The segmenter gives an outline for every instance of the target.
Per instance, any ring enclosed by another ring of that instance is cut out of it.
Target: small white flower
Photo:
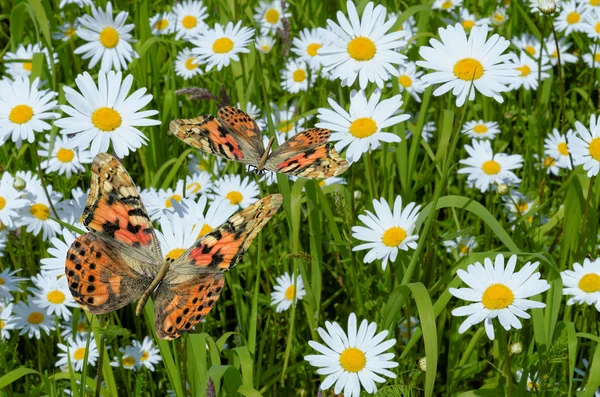
[[[183,200],[186,195],[184,191],[184,180],[178,180],[175,189],[168,188],[167,190],[154,190],[156,189],[143,190],[140,194],[148,212],[149,216],[153,221],[165,216],[169,216],[176,214],[179,216],[183,216],[189,209]]]
[[[566,270],[560,273],[564,286],[563,291],[563,295],[570,296],[567,305],[582,304],[594,305],[597,310],[600,311],[600,259],[591,260],[585,257],[582,265],[577,262],[573,264],[573,270]]]
[[[319,49],[323,46],[323,41],[317,30],[318,29],[308,29],[306,28],[299,32],[299,37],[292,39],[292,47],[291,51],[297,55],[308,64],[311,70],[317,70],[320,68],[321,64],[318,54]]]
[[[201,32],[196,38],[191,41],[196,47],[191,50],[197,56],[197,60],[202,64],[206,64],[206,70],[208,73],[214,66],[218,70],[228,66],[231,61],[239,62],[239,53],[248,53],[251,51],[247,47],[251,41],[255,30],[241,26],[242,21],[238,21],[236,25],[229,21],[225,27],[216,23],[214,29],[207,29]]]
[[[523,51],[529,54],[532,58],[538,59],[541,53],[542,45],[540,41],[533,35],[526,33],[512,39],[512,43],[516,46],[518,50]],[[547,40],[553,43],[553,40]]]
[[[62,26],[58,26],[59,32],[53,32],[52,35],[53,39],[58,40],[62,40],[60,41],[66,42],[72,39],[76,38],[76,30],[79,25],[76,20],[76,23],[65,22]]]
[[[295,103],[282,108],[278,107],[275,103],[271,103],[271,117],[279,140],[280,134],[283,140],[288,139],[301,131],[305,129],[304,124],[307,120],[306,118],[297,118],[297,109]]]
[[[486,138],[492,140],[494,139],[496,135],[500,133],[500,131],[498,122],[486,122],[482,120],[472,120],[464,124],[461,132],[474,139],[482,139]]]
[[[32,196],[30,202],[21,211],[21,224],[26,227],[27,232],[37,236],[41,231],[44,240],[48,241],[57,234],[61,232],[62,228],[58,222],[50,218],[49,216],[58,217],[58,214],[52,213],[52,206],[55,209],[60,208],[60,201],[61,197],[60,193],[54,192],[51,186],[47,185],[47,191],[48,195],[52,201],[51,205],[42,186],[38,187],[31,192]]]
[[[491,25],[491,18],[477,18],[474,14],[470,13],[467,8],[460,8],[459,16],[458,20],[466,31],[476,26]]]
[[[147,368],[151,371],[154,371],[155,369],[154,365],[158,364],[162,360],[159,349],[155,345],[150,337],[146,336],[141,343],[139,341],[135,340],[132,341],[132,345],[142,351],[142,355],[140,358],[141,365]]]
[[[50,278],[56,278],[65,275],[65,260],[67,256],[68,249],[75,240],[76,236],[64,227],[60,235],[61,235],[62,239],[58,237],[53,237],[49,240],[51,245],[48,249],[49,256],[40,260],[41,264],[41,275]]]
[[[69,290],[67,283],[66,278],[62,277],[58,279],[54,277],[46,277],[40,274],[31,278],[34,284],[38,288],[29,288],[33,295],[32,302],[40,307],[45,309],[48,315],[55,315],[61,317],[65,320],[69,320],[72,314],[69,308],[74,308],[78,307],[73,298]]]
[[[566,136],[562,134],[555,128],[544,141],[545,155],[553,158],[556,162],[558,167],[561,168],[572,169],[571,162],[567,145],[567,136],[570,142],[574,139],[574,134],[573,130],[568,130]]]
[[[582,165],[588,176],[591,177],[597,175],[600,170],[600,123],[597,123],[596,115],[590,115],[590,127],[589,131],[581,122],[576,121],[575,125],[577,133],[569,142],[570,146],[569,149],[575,166]]]
[[[176,17],[174,13],[170,12],[163,12],[155,15],[149,19],[149,23],[152,30],[152,34],[156,36],[163,35],[167,35],[172,33],[175,31],[176,23]]]
[[[46,58],[46,64],[50,67],[52,61],[55,65],[58,61],[58,53],[53,53],[51,57],[47,48],[43,47],[38,43],[34,44],[29,44],[25,47],[20,43],[15,53],[9,52],[6,53],[3,58],[4,61],[11,61],[5,63],[7,73],[11,75],[13,79],[17,79],[19,77],[24,77],[28,79],[32,72],[33,68],[32,60],[35,53],[43,53]],[[19,61],[11,62],[14,60],[18,60]]]
[[[442,244],[446,247],[446,252],[450,253],[452,252],[456,252],[460,258],[470,254],[474,248],[476,248],[478,245],[474,237],[468,234],[464,234],[466,235],[461,235],[452,240],[445,240]]]
[[[506,9],[503,7],[499,7],[492,13],[491,20],[491,24],[495,26],[501,26],[505,24],[508,19],[508,17],[506,13]]]
[[[463,1],[464,0],[435,0],[432,5],[432,9],[437,9],[447,11],[449,12],[462,5]]]
[[[295,94],[301,91],[307,91],[314,80],[315,75],[308,72],[306,63],[300,60],[290,59],[286,62],[285,69],[280,70],[282,88],[289,93]]]
[[[277,283],[274,287],[274,291],[271,294],[271,306],[276,306],[276,312],[281,312],[289,309],[293,303],[298,300],[302,300],[306,293],[301,275],[297,275],[295,283],[289,273],[285,272],[282,276],[276,278]]]
[[[599,69],[600,67],[600,49],[596,48],[596,45],[591,48],[593,52],[587,53],[585,53],[582,57],[583,59],[589,67],[590,68]]]
[[[19,285],[23,281],[28,280],[25,278],[17,277],[16,273],[22,269],[11,270],[10,268],[5,268],[0,274],[0,300],[6,300],[11,301],[13,300],[12,293],[17,292],[23,292]]]
[[[177,259],[190,247],[195,243],[198,232],[194,230],[195,224],[180,216],[175,215],[168,217],[164,217],[160,219],[160,225],[161,231],[156,231],[156,236],[160,244],[161,250],[164,256],[165,261],[173,262]]]
[[[267,36],[260,36],[255,39],[255,48],[260,52],[264,54],[266,54],[270,53],[276,43],[275,39],[273,37]]]
[[[546,57],[544,57],[540,60],[536,60],[528,56],[526,52],[522,51],[519,56],[512,53],[513,57],[509,63],[513,68],[519,72],[519,75],[514,78],[509,86],[509,90],[516,90],[522,87],[526,90],[536,90],[538,86],[538,82],[544,80],[550,76],[547,72],[551,67]],[[541,74],[540,71],[540,65],[541,67]]]
[[[132,346],[130,345],[119,349],[122,355],[121,358],[115,357],[114,356],[114,360],[109,365],[116,367],[121,366],[125,369],[135,371],[140,368],[142,364],[140,360],[143,354],[140,346]]]
[[[567,36],[574,32],[581,32],[585,30],[585,20],[589,11],[586,5],[575,0],[571,0],[562,2],[562,9],[559,15],[556,17],[555,24],[557,30],[564,33]]]
[[[4,172],[0,178],[0,229],[3,229],[4,227],[11,228],[15,227],[19,221],[19,211],[27,205],[27,200],[23,198],[23,194],[15,189],[13,185],[14,179],[8,172]]]
[[[186,48],[179,52],[175,61],[175,70],[177,75],[182,77],[186,80],[190,79],[195,76],[203,73],[199,63],[196,59],[196,56],[193,54],[191,49]]]
[[[258,200],[257,197],[260,192],[259,185],[247,176],[243,179],[238,175],[226,175],[215,182],[212,188],[213,194],[210,196],[214,199],[225,199],[229,200],[230,204],[235,206],[238,205],[242,208],[245,208]]]
[[[174,5],[172,11],[176,19],[176,34],[175,39],[177,40],[181,39],[188,40],[196,36],[206,29],[206,25],[204,21],[207,17],[207,7],[203,6],[202,2],[197,0],[185,0]]]
[[[0,341],[5,341],[11,337],[9,331],[14,329],[15,325],[15,320],[12,312],[13,306],[12,304],[7,304],[7,305],[0,307]]]
[[[48,158],[41,162],[41,167],[47,172],[56,172],[60,175],[64,175],[69,178],[74,174],[85,172],[85,168],[82,164],[89,164],[93,161],[90,152],[86,149],[75,149],[67,137],[55,136],[54,142],[50,142],[51,136],[47,133],[45,137],[48,142],[40,142],[41,150],[38,150],[38,154],[43,158]],[[50,147],[53,147],[50,153]]]
[[[261,35],[274,34],[278,29],[283,27],[282,19],[291,17],[291,13],[287,11],[287,9],[282,8],[282,2],[279,0],[274,0],[270,1],[260,1],[259,5],[255,9],[254,19],[257,24],[260,25]]]
[[[13,310],[15,321],[15,329],[20,329],[20,335],[27,334],[28,338],[32,338],[41,339],[41,330],[47,335],[49,335],[51,331],[55,329],[55,323],[54,316],[47,314],[45,309],[35,304],[30,299],[26,302],[20,301],[14,306]]]
[[[96,362],[99,357],[99,354],[95,340],[92,336],[89,342],[89,346],[88,348],[87,338],[78,334],[75,340],[71,336],[66,340],[67,345],[60,343],[56,346],[62,351],[57,355],[59,359],[55,365],[58,367],[68,366],[70,361],[74,371],[82,371],[84,365],[95,366]],[[87,351],[87,362],[84,360],[86,355],[86,349]]]
[[[397,80],[400,91],[401,92],[407,91],[417,102],[421,102],[419,94],[423,93],[428,85],[421,80],[424,72],[416,70],[416,64],[413,62],[407,62],[406,65],[400,66],[398,68],[398,73]],[[391,84],[387,85],[391,87]]]
[[[189,213],[188,222],[192,224],[194,233],[197,239],[211,232],[216,228],[226,222],[238,209],[238,205],[232,205],[228,199],[218,199],[211,202],[207,209],[207,196],[200,196],[197,202],[189,205],[190,209]]]
[[[575,63],[578,61],[578,57],[568,52],[573,43],[564,38],[565,37],[558,39],[558,47],[559,51],[557,51],[556,42],[553,40],[547,40],[545,43],[546,53],[548,54],[551,64],[555,67],[558,63],[558,56],[560,55],[561,64],[571,63]]]

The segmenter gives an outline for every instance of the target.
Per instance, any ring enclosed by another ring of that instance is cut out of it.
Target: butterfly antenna
[[[170,266],[170,261],[165,261],[159,270],[155,278],[141,296],[138,302],[136,309],[136,315],[140,316],[147,301],[154,290],[155,290],[165,277]]]

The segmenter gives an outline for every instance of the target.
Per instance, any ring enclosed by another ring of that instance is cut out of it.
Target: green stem
[[[508,333],[499,325],[500,333],[500,339],[502,340],[502,344],[503,352],[505,360],[505,375],[507,382],[507,397],[512,397],[513,393],[513,383],[511,366],[510,357],[510,352],[508,344],[508,338],[509,340]]]
[[[368,182],[368,186],[371,197],[372,200],[377,198],[376,191],[376,187],[374,174],[372,160],[372,155],[370,151],[370,150],[365,153],[365,165],[367,172],[368,176],[367,180]]]
[[[585,239],[585,233],[586,229],[587,221],[591,198],[593,194],[593,187],[595,183],[596,176],[593,176],[590,181],[588,189],[585,208],[584,212],[584,216],[582,220],[581,230],[577,247],[576,255],[576,259],[579,259],[580,251],[582,246]]]

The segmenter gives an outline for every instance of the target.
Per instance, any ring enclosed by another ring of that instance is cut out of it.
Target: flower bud
[[[17,191],[21,191],[26,188],[26,184],[25,180],[18,176],[17,175],[14,179],[13,186]]]
[[[511,344],[509,349],[511,355],[517,355],[521,354],[523,350],[523,346],[521,342],[516,342],[512,344]]]
[[[422,372],[426,372],[426,357],[421,357],[420,359],[419,357],[418,364],[419,368]]]
[[[506,195],[509,193],[510,189],[508,185],[504,183],[503,183],[499,185],[498,184],[497,191],[499,195]]]
[[[553,0],[538,0],[538,7],[540,11],[541,12],[546,15],[550,15],[554,13],[556,9],[556,2]]]

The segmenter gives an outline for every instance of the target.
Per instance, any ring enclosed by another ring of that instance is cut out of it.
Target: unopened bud
[[[521,342],[516,342],[510,345],[510,354],[513,355],[517,355],[521,354],[523,350],[523,346]]]
[[[503,183],[499,185],[498,184],[497,191],[499,195],[506,195],[509,193],[510,189],[508,185],[504,183]]]
[[[426,357],[421,357],[420,359],[419,357],[418,364],[419,368],[422,372],[426,372]]]
[[[355,200],[359,200],[360,199],[362,195],[361,191],[357,190],[355,190],[354,193],[354,198]]]
[[[538,0],[538,7],[539,9],[543,14],[550,15],[554,13],[556,9],[556,4],[554,0]]]
[[[25,180],[18,176],[17,175],[14,179],[13,187],[18,191],[22,191],[26,187],[26,183]]]

